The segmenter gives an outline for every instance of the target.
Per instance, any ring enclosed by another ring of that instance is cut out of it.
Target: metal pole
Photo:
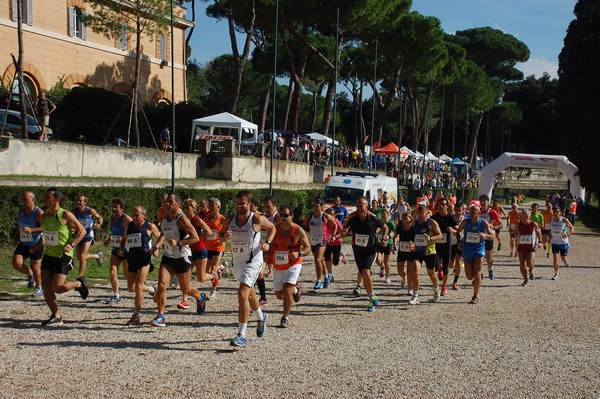
[[[369,168],[369,172],[371,172],[373,160],[374,153],[373,148],[373,143],[375,114],[375,110],[376,98],[375,100],[376,92],[377,69],[378,49],[378,39],[375,39],[375,48],[374,71],[373,87],[372,100],[372,113],[371,126],[370,145]]]
[[[401,68],[399,80],[399,86],[398,90],[399,94],[399,106],[400,110],[399,117],[398,149],[397,164],[397,185],[399,189],[400,183],[400,173],[401,147],[401,143],[403,132],[403,125],[402,127],[403,119],[403,100],[402,87],[403,81],[402,77],[403,73],[403,51],[401,54]]]
[[[273,168],[274,146],[275,127],[276,107],[276,88],[277,62],[278,40],[278,8],[279,0],[276,0],[275,30],[274,41],[274,68],[273,78],[272,121],[271,137],[270,160],[270,167],[269,188],[269,192],[271,196],[273,193]]]
[[[175,79],[174,60],[175,62],[174,53],[174,0],[171,0],[170,6],[171,14],[170,16],[171,20],[171,89],[171,101],[172,125],[171,144],[172,148],[171,155],[171,191],[175,193],[175,158],[176,136],[175,102]]]
[[[334,176],[335,159],[336,149],[335,143],[336,135],[336,127],[337,95],[337,89],[338,67],[339,59],[338,55],[339,51],[339,6],[336,13],[336,42],[335,65],[334,93],[333,98],[333,137],[331,149],[332,156],[331,159],[331,176]]]

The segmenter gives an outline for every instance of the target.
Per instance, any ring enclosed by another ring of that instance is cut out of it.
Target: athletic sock
[[[455,275],[454,278],[453,282],[456,283],[458,282],[459,276]]]
[[[294,288],[294,294],[293,292],[294,295],[298,293],[298,289],[296,285]]]
[[[259,306],[258,310],[255,311],[255,315],[256,315],[258,321],[262,321],[263,319],[263,313],[261,308]]]
[[[245,338],[246,334],[247,323],[239,323],[239,327],[238,334]]]
[[[260,299],[262,300],[266,299],[266,286],[264,278],[259,278],[256,283],[258,287],[260,295]]]

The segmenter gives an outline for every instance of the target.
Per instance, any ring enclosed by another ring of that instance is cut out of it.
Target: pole
[[[171,32],[171,110],[172,118],[171,125],[172,123],[171,144],[172,148],[171,155],[171,192],[175,192],[175,163],[176,131],[175,108],[175,87],[174,54],[174,0],[171,0],[170,6],[171,5],[170,9],[171,13],[170,18],[171,26],[170,24]]]
[[[336,149],[335,143],[336,135],[336,127],[337,95],[337,81],[338,77],[339,49],[339,6],[336,13],[336,42],[335,65],[334,93],[333,98],[333,135],[332,146],[331,155],[332,153],[331,162],[331,176],[334,176],[335,159]]]
[[[371,126],[370,145],[369,168],[368,166],[369,172],[371,172],[373,160],[374,153],[373,148],[373,144],[375,113],[375,102],[376,90],[377,70],[378,48],[378,40],[376,37],[375,42],[375,48],[374,71],[373,87],[372,100],[372,111]]]
[[[272,122],[271,137],[270,160],[270,167],[269,188],[269,192],[271,196],[273,193],[273,168],[274,146],[275,125],[276,109],[276,90],[277,62],[278,40],[278,8],[279,0],[276,0],[275,30],[274,41],[274,68],[273,78],[272,113]]]
[[[400,183],[400,173],[401,147],[401,142],[403,134],[403,125],[402,127],[403,119],[403,95],[402,91],[403,79],[402,80],[403,72],[403,51],[401,54],[401,58],[400,62],[401,62],[400,68],[401,68],[399,80],[399,86],[398,90],[399,96],[399,107],[400,111],[399,116],[399,125],[398,140],[398,144],[397,169],[397,185],[399,189]]]

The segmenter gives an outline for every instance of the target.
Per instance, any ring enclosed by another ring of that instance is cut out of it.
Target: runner
[[[217,288],[221,271],[221,261],[225,247],[225,243],[221,241],[218,233],[221,230],[223,222],[225,218],[221,213],[220,215],[221,204],[220,200],[216,198],[210,198],[208,209],[208,214],[204,217],[204,221],[211,231],[211,236],[205,238],[205,246],[207,250],[207,256],[206,273],[209,274],[217,273],[217,279],[213,278],[212,283],[211,291],[207,299],[215,299],[217,292]]]
[[[369,203],[367,198],[363,196],[357,200],[357,210],[348,220],[342,234],[343,238],[352,232],[352,246],[357,267],[369,298],[368,311],[374,311],[379,302],[373,291],[373,286],[371,276],[371,268],[375,261],[377,244],[376,237],[378,229],[383,229],[382,242],[385,246],[389,238],[387,225],[377,218],[373,214],[369,212]]]
[[[293,210],[288,206],[281,206],[278,213],[280,221],[276,226],[276,233],[270,251],[274,259],[274,267],[273,286],[277,298],[283,301],[283,314],[280,321],[280,328],[286,328],[290,326],[289,317],[293,303],[299,302],[302,294],[302,285],[297,281],[301,271],[302,265],[302,257],[307,256],[311,253],[310,243],[306,234],[302,228],[293,222]]]
[[[543,247],[546,253],[546,257],[549,258],[552,250],[550,240],[549,242],[550,226],[551,220],[554,216],[553,207],[551,202],[547,201],[545,205],[545,209],[542,214],[544,221],[543,225],[541,227]]]
[[[144,300],[144,292],[149,292],[150,296],[155,294],[155,288],[146,285],[146,280],[147,276],[153,269],[152,261],[152,256],[158,254],[158,249],[152,245],[152,237],[158,239],[160,235],[158,228],[152,223],[146,220],[147,214],[146,209],[141,206],[135,206],[133,210],[130,222],[126,222],[126,225],[123,237],[121,241],[118,255],[122,257],[126,256],[128,265],[127,276],[128,292],[135,292],[134,307],[134,313],[126,324],[129,325],[138,325],[142,324],[140,320],[140,313]]]
[[[324,254],[326,247],[326,242],[330,239],[329,235],[332,230],[334,235],[337,234],[337,226],[333,217],[324,213],[323,208],[323,201],[317,198],[313,202],[313,212],[305,218],[304,225],[304,230],[308,233],[312,251],[314,257],[316,274],[317,279],[314,288],[316,290],[329,287],[332,276],[328,273],[324,258]],[[325,226],[329,224],[329,229]]]
[[[342,199],[338,196],[335,198],[334,205],[330,208],[333,209],[333,216],[339,221],[338,228],[338,233],[340,233],[342,229],[340,226],[343,226],[348,215],[348,211],[346,207],[342,203]],[[345,255],[341,250],[341,243],[340,245],[340,251],[339,258],[341,259],[342,263],[347,264],[347,259]],[[330,265],[328,264],[326,259],[326,265],[329,271],[331,271]],[[327,259],[327,256],[324,257]]]
[[[507,216],[505,211],[496,198],[492,198],[491,203],[492,203],[491,208],[492,209],[496,211],[500,218],[505,217]],[[500,251],[502,246],[500,232],[502,226],[500,223],[495,229],[495,233],[496,239],[498,243],[497,249],[498,253]]]
[[[453,290],[458,290],[459,286],[458,282],[460,275],[461,271],[461,267],[463,263],[462,254],[462,250],[459,248],[458,243],[463,236],[457,238],[457,234],[452,234],[450,242],[451,242],[451,264],[453,267],[454,275],[452,287]],[[463,204],[456,204],[454,207],[454,216],[459,226],[465,218],[464,212],[464,208]]]
[[[442,234],[442,238],[435,243],[436,252],[438,265],[439,265],[438,278],[442,280],[441,296],[447,296],[447,281],[452,257],[451,246],[451,236],[455,236],[456,230],[459,224],[455,217],[449,214],[448,206],[449,204],[445,197],[437,201],[438,212],[432,217],[432,220],[436,221]]]
[[[75,249],[77,258],[79,262],[79,273],[78,277],[82,277],[85,271],[88,259],[96,259],[98,266],[102,266],[104,256],[103,252],[99,252],[96,254],[88,254],[89,249],[94,240],[95,234],[94,230],[99,230],[103,222],[103,218],[99,215],[97,211],[87,205],[87,197],[80,194],[77,197],[77,206],[73,211],[73,213],[85,230],[85,234],[84,238]]]
[[[205,295],[200,293],[196,288],[190,285],[190,275],[189,271],[192,266],[190,245],[200,241],[196,230],[190,221],[180,209],[181,200],[178,194],[169,193],[165,202],[167,214],[161,224],[161,234],[156,244],[156,248],[164,244],[164,248],[159,269],[159,278],[157,290],[154,297],[157,304],[158,315],[149,324],[155,327],[166,327],[165,315],[166,297],[166,291],[172,276],[176,275],[182,293],[191,295],[196,299],[197,307],[197,314],[202,314],[205,309]],[[157,256],[158,252],[155,248],[152,254]]]
[[[415,265],[416,253],[413,251],[414,247],[414,230],[413,226],[414,222],[413,215],[409,212],[404,212],[400,218],[400,224],[396,227],[395,234],[395,238],[398,244],[397,261],[397,271],[401,278],[401,287],[405,287],[408,276],[408,292],[412,299],[416,290],[418,293],[418,279],[414,282],[415,270],[414,271]],[[406,262],[406,273],[404,270],[404,265]],[[419,302],[418,295],[415,301]],[[418,276],[418,271],[416,273]]]
[[[324,254],[324,258],[327,270],[332,276],[331,281],[332,283],[334,280],[333,271],[333,267],[338,266],[342,255],[341,250],[342,244],[342,240],[339,234],[335,234],[331,229],[330,224],[327,224],[327,227],[330,238],[326,244],[326,248]],[[334,218],[336,225],[336,231],[340,233],[344,229],[339,219]],[[333,208],[329,207],[324,213],[334,216],[334,212]]]
[[[42,224],[44,218],[44,214],[43,210],[35,205],[35,195],[32,191],[27,191],[22,194],[22,207],[19,214],[18,221],[18,229],[13,244],[16,247],[12,258],[12,265],[14,269],[28,276],[27,281],[28,288],[34,288],[33,297],[39,297],[43,296],[41,273],[40,268],[44,251],[42,231],[43,231]],[[24,263],[29,258],[29,269]],[[42,245],[38,245],[41,241]]]
[[[496,211],[488,207],[489,198],[485,193],[479,197],[480,205],[480,217],[486,221],[493,229],[495,229],[502,224],[500,217]],[[493,260],[493,249],[494,239],[486,240],[485,245],[485,252],[489,278],[492,280],[494,279]]]
[[[470,304],[479,304],[479,293],[481,285],[482,276],[483,258],[486,254],[485,241],[493,240],[494,236],[493,230],[486,220],[480,217],[480,208],[476,205],[471,205],[469,212],[469,217],[463,220],[457,230],[456,235],[460,240],[460,233],[464,231],[462,238],[459,242],[459,248],[461,248],[464,262],[465,274],[468,281],[473,280],[473,295]]]
[[[159,230],[161,226],[162,222],[167,214],[168,213],[166,209],[167,205],[166,206],[166,201],[168,194],[167,192],[161,196],[161,204],[157,211],[156,219],[155,220],[155,224]],[[173,275],[170,284],[170,288],[179,289],[179,287],[177,283],[177,279],[176,275]],[[183,309],[183,307],[178,307],[179,309]],[[182,303],[179,304],[182,305]]]
[[[570,264],[567,258],[568,250],[570,246],[568,237],[576,230],[569,220],[562,216],[561,209],[557,207],[553,207],[554,216],[550,223],[550,236],[552,248],[554,275],[552,280],[559,280],[558,272],[559,268],[558,257],[559,253],[565,267],[570,267]]]
[[[132,221],[131,217],[124,213],[125,203],[123,199],[117,197],[112,200],[112,208],[113,216],[110,221],[110,226],[111,234],[104,242],[104,246],[112,245],[110,260],[110,283],[114,294],[104,302],[107,304],[116,304],[121,302],[122,298],[119,292],[118,269],[122,263],[124,277],[127,278],[127,260],[125,256],[119,255],[121,244],[121,240],[124,234],[126,225]]]
[[[507,217],[507,223],[506,225],[509,231],[510,241],[510,253],[509,257],[516,257],[517,253],[515,239],[520,218],[520,211],[516,202],[511,205],[511,211],[508,212]]]
[[[427,273],[432,283],[434,292],[433,298],[433,302],[440,302],[440,293],[438,289],[438,281],[437,272],[439,268],[437,260],[435,242],[441,240],[443,237],[439,226],[435,220],[430,219],[430,211],[426,205],[419,205],[417,209],[417,219],[414,224],[415,240],[415,252],[416,252],[414,273],[413,276],[413,283],[415,287],[419,287],[419,282],[418,271],[424,262],[427,269]],[[412,296],[416,297],[420,296],[417,288]],[[409,301],[409,303],[415,304],[421,301]]]
[[[45,248],[41,266],[42,287],[45,300],[51,312],[50,318],[42,322],[42,326],[54,326],[64,324],[60,313],[56,294],[74,290],[78,291],[82,299],[87,299],[89,290],[83,277],[79,277],[74,281],[66,281],[67,273],[73,269],[73,249],[84,237],[85,231],[73,214],[60,206],[64,198],[64,194],[56,188],[51,188],[46,191],[44,199],[44,204],[47,209],[42,224],[45,243]],[[40,240],[37,245],[31,251],[36,252],[43,245],[44,241]],[[71,231],[75,231],[77,235],[71,238]]]
[[[258,338],[264,336],[267,326],[268,314],[260,308],[256,294],[253,287],[262,266],[263,258],[263,251],[268,251],[276,232],[275,226],[264,217],[251,212],[250,206],[252,199],[251,194],[247,191],[240,191],[235,196],[237,212],[224,220],[219,236],[222,241],[231,240],[232,245],[233,265],[234,276],[239,283],[238,292],[238,316],[239,326],[238,333],[230,342],[231,346],[243,347],[247,344],[246,333],[250,310],[254,312],[258,322],[257,333]],[[267,230],[267,237],[264,243],[260,244],[261,238],[260,231]]]
[[[530,213],[529,211],[525,209],[520,213],[520,221],[517,227],[515,240],[518,244],[517,251],[520,265],[520,269],[523,279],[522,286],[529,286],[529,280],[533,281],[535,279],[534,264],[535,252],[541,236],[541,231],[537,223],[531,220]],[[527,268],[529,272],[527,276]]]
[[[380,268],[380,278],[385,276],[384,283],[391,283],[391,271],[390,258],[392,251],[395,247],[394,242],[395,224],[390,218],[390,211],[384,208],[381,213],[382,216],[381,221],[388,226],[388,239],[385,243],[382,237],[382,231],[378,232],[377,241],[378,242],[377,249],[376,263]]]
[[[260,297],[259,304],[262,307],[268,305],[268,300],[266,294],[266,286],[264,278],[265,265],[269,271],[266,276],[271,277],[274,260],[269,251],[262,259],[267,261],[264,262],[261,268],[256,284],[259,290]],[[276,205],[274,198],[270,196],[266,196],[263,200],[263,208],[264,212],[263,214],[271,223],[275,224],[279,222],[279,218]],[[267,233],[264,229],[261,233],[261,242],[263,243],[266,241]],[[253,210],[255,213],[260,214],[260,212]]]

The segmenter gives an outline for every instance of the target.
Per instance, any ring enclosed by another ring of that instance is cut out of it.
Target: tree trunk
[[[392,89],[387,92],[385,103],[380,103],[380,109],[377,115],[376,129],[379,134],[379,142],[383,141],[382,140],[383,128],[387,123],[387,119],[390,111],[397,91],[399,86],[402,67],[399,65],[394,74],[392,85]]]
[[[244,70],[244,68],[249,56],[251,48],[253,36],[254,22],[256,17],[255,8],[255,2],[251,1],[251,12],[252,16],[248,26],[245,29],[246,37],[242,54],[241,57],[238,50],[235,26],[235,19],[231,12],[228,18],[229,34],[231,43],[234,66],[234,72],[229,110],[230,114],[235,114],[237,109],[237,103],[239,98]]]
[[[336,73],[334,69],[331,73],[325,98],[324,107],[324,112],[323,119],[321,127],[321,133],[324,135],[328,135],[329,130],[331,123],[333,112],[333,101],[335,101],[334,96],[335,95],[334,91],[336,83]]]
[[[138,13],[136,17],[136,56],[134,74],[134,79],[132,83],[131,97],[132,105],[131,111],[132,113],[132,127],[134,135],[134,144],[136,147],[140,147],[140,136],[137,111],[138,105],[138,91],[141,57],[141,18]],[[171,143],[174,147],[175,144],[172,140]]]
[[[25,91],[25,86],[23,80],[23,75],[22,70],[24,49],[23,42],[22,15],[22,0],[17,0],[17,18],[18,50],[18,58],[15,66],[16,68],[16,75],[19,80],[19,102],[21,117],[21,137],[28,140],[27,121],[27,115]],[[12,90],[11,86],[10,90]]]
[[[290,110],[292,102],[292,97],[294,82],[292,76],[290,76],[287,95],[286,110],[284,120],[283,129],[287,131],[287,128],[289,117]]]
[[[469,142],[468,153],[467,151],[468,162],[472,165],[476,165],[476,147],[478,135],[483,119],[483,112],[479,112],[476,122],[472,125],[471,136]]]
[[[296,132],[298,131],[298,122],[300,115],[301,104],[304,76],[308,58],[307,48],[308,36],[308,27],[307,23],[304,23],[302,29],[302,34],[298,40],[298,42],[302,44],[299,51],[297,64],[295,63],[286,38],[284,34],[282,34],[282,43],[290,69],[290,76],[293,80],[295,85],[294,86],[290,119],[292,123],[292,130]]]
[[[266,120],[269,107],[270,97],[273,86],[273,76],[271,75],[267,83],[264,91],[262,97],[261,103],[261,107],[259,121],[259,131],[264,131],[265,129]]]

